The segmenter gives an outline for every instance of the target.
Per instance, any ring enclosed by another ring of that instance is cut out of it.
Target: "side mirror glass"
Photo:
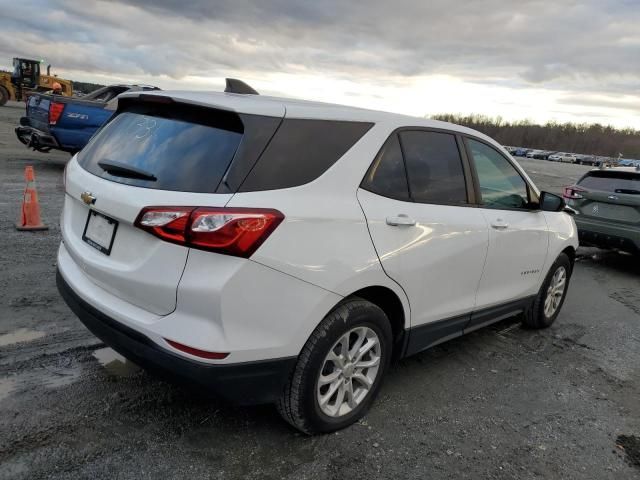
[[[540,199],[540,208],[542,211],[557,212],[564,210],[566,204],[563,198],[557,195],[547,192],[541,192]]]

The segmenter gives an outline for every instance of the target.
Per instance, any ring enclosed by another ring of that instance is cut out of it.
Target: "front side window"
[[[518,209],[529,208],[529,200],[527,184],[519,173],[507,159],[496,150],[486,144],[472,139],[468,139],[468,145],[476,168],[483,205],[488,208],[505,209]]]
[[[405,159],[411,197],[416,202],[442,204],[463,204],[467,202],[467,193],[462,161],[454,134],[416,130],[400,132],[400,137]]]
[[[397,134],[393,133],[385,143],[373,162],[366,175],[362,183],[362,188],[380,195],[398,200],[409,201],[409,196],[405,166]]]

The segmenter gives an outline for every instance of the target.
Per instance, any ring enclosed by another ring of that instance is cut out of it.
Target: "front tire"
[[[286,421],[299,430],[307,434],[324,433],[342,429],[363,417],[375,399],[391,359],[392,333],[389,321],[385,313],[375,305],[362,299],[351,299],[341,303],[328,314],[313,332],[300,353],[296,367],[277,405],[278,411]]]
[[[536,298],[530,307],[524,312],[523,319],[523,325],[529,328],[536,329],[547,328],[555,321],[563,305],[567,292],[572,271],[572,266],[568,256],[564,253],[561,253],[553,264],[548,273]]]

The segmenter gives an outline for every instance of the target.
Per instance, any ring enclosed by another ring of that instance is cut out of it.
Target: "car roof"
[[[640,170],[638,170],[636,166],[631,166],[629,167],[616,167],[598,168],[592,169],[588,172],[614,171],[640,174]]]
[[[428,128],[445,129],[469,134],[490,140],[492,144],[497,144],[494,140],[481,133],[463,126],[441,121],[387,112],[329,103],[260,95],[240,94],[221,92],[195,91],[154,91],[151,95],[168,97],[181,102],[232,111],[239,113],[281,117],[286,114],[287,118],[332,120],[384,123],[397,127],[412,126]],[[130,98],[145,95],[145,92],[128,92],[122,94],[119,98]]]

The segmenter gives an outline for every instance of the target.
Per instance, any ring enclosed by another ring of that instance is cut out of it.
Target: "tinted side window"
[[[298,119],[285,119],[280,126],[267,147],[239,189],[241,192],[279,189],[303,185],[316,179],[344,155],[371,127],[371,123],[341,121]]]
[[[456,140],[454,135],[446,133],[422,131],[406,131],[400,133],[401,143],[405,158],[411,196],[414,201],[424,203],[439,203],[454,204],[467,202],[466,186],[462,162]]]
[[[370,167],[362,183],[362,188],[372,192],[383,196],[400,200],[409,201],[409,195],[405,167],[401,149],[397,134],[393,133],[385,143]]]
[[[527,208],[529,202],[527,184],[518,172],[503,155],[488,145],[472,139],[468,139],[468,143],[475,165],[478,177],[482,198],[482,202],[486,207],[502,209],[521,208]]]

